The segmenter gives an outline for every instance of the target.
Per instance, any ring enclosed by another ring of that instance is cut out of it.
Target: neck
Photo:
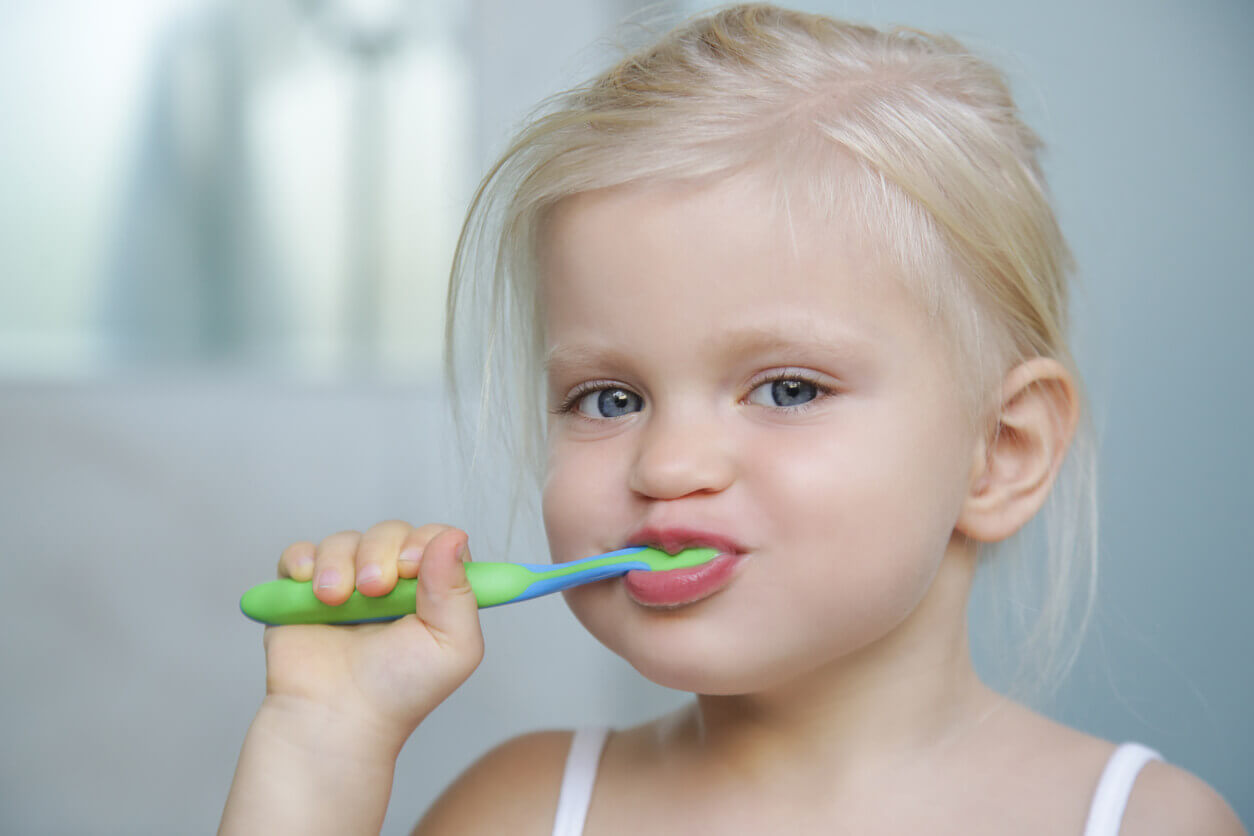
[[[804,765],[808,773],[819,767],[828,780],[865,773],[876,766],[888,768],[941,752],[990,715],[1001,699],[980,682],[971,664],[965,614],[975,566],[975,548],[964,539],[955,538],[949,545],[938,574],[923,601],[902,624],[872,644],[765,692],[731,696],[699,696],[695,708],[682,723],[690,740],[728,766],[759,779],[791,779],[792,765]]]

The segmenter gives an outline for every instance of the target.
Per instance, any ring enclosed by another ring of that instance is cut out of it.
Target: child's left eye
[[[800,406],[815,400],[820,394],[820,386],[810,381],[799,378],[780,378],[762,383],[751,391],[748,397],[749,402],[763,406],[784,407]]]
[[[572,400],[571,409],[588,418],[617,418],[641,410],[642,404],[640,396],[622,387],[604,387],[582,393]]]

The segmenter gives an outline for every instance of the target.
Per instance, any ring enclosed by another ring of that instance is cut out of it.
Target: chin
[[[643,676],[658,685],[675,690],[698,694],[727,696],[753,692],[754,688],[741,681],[741,677],[724,672],[695,667],[686,664],[680,665],[650,662],[644,663],[632,659],[628,659],[634,668]]]
[[[616,651],[640,674],[651,681],[666,688],[698,694],[716,696],[729,696],[755,693],[766,690],[789,678],[788,674],[780,670],[777,661],[765,667],[752,665],[743,653],[728,653],[728,648],[724,646],[714,652],[700,653],[667,652],[656,648],[649,652],[642,652],[637,648]]]
[[[643,614],[624,601],[606,596],[599,599],[572,595],[578,590],[570,590],[566,599],[576,617],[593,636],[647,679],[663,687],[696,694],[727,696],[753,693],[771,689],[801,672],[806,666],[805,658],[797,658],[800,647],[792,653],[782,653],[777,643],[762,640],[761,635],[746,635],[743,630],[729,630],[725,619],[693,617],[695,612],[683,609],[671,613],[653,612]],[[744,627],[744,618],[737,622]],[[626,615],[621,609],[628,605]]]

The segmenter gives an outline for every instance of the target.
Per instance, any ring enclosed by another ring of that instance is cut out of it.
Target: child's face
[[[756,691],[841,659],[893,631],[916,610],[951,626],[964,615],[956,605],[920,607],[946,551],[964,548],[953,531],[972,473],[977,437],[965,420],[949,359],[934,326],[858,237],[838,224],[793,216],[791,230],[748,181],[730,180],[713,187],[655,186],[614,189],[580,195],[560,203],[542,240],[542,288],[550,410],[572,401],[569,411],[549,416],[544,518],[554,560],[563,562],[640,543],[677,548],[709,542],[736,554],[704,576],[654,589],[622,579],[591,584],[566,593],[575,615],[601,641],[660,684],[706,694]],[[701,595],[693,604],[658,606]]]

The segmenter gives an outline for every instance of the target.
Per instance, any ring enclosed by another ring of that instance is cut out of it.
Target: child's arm
[[[303,625],[266,628],[267,693],[246,737],[218,833],[377,834],[385,816],[397,754],[418,724],[471,674],[483,656],[477,603],[464,574],[465,533],[446,526],[413,527],[390,521],[360,535],[350,532],[328,539],[315,551],[311,544],[293,544],[280,560],[280,574],[302,580],[313,578],[317,596],[328,604],[342,603],[356,587],[365,594],[382,595],[394,588],[398,576],[417,577],[417,614],[389,623],[342,627]],[[417,555],[418,561],[397,560]]]

